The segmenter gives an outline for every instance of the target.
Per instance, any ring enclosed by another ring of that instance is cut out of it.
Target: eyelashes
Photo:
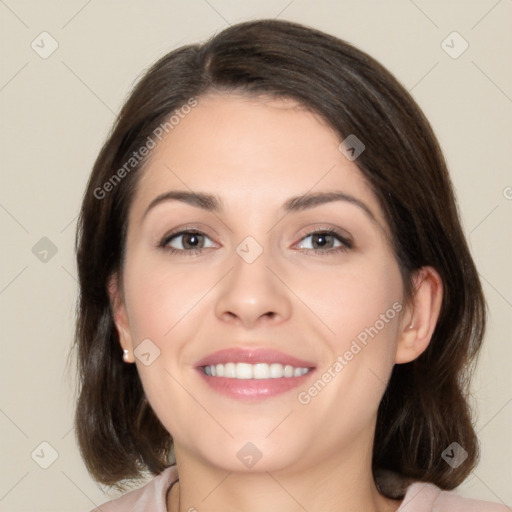
[[[303,236],[297,244],[304,252],[322,255],[329,255],[341,253],[353,248],[353,241],[344,234],[333,228],[322,228],[310,232]],[[158,243],[158,248],[174,255],[183,255],[190,256],[197,255],[208,249],[216,246],[204,232],[196,229],[184,229],[168,234]],[[311,239],[310,247],[304,247],[304,240]],[[315,243],[320,244],[320,248],[312,247]],[[178,244],[178,248],[170,246],[171,243]]]

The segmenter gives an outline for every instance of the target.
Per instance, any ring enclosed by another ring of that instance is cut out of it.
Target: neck
[[[302,510],[317,512],[335,511],[340,512],[396,512],[401,501],[387,498],[380,494],[373,480],[371,469],[371,453],[364,458],[361,451],[353,450],[353,456],[347,456],[345,452],[342,457],[324,459],[304,470],[295,470],[232,472],[205,465],[181,450],[175,449],[180,480],[172,488],[167,497],[167,511],[172,512],[212,512],[220,510],[224,512],[284,512]]]

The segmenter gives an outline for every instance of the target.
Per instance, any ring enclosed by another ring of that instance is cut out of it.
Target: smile
[[[202,367],[205,375],[213,377],[222,377],[234,379],[267,379],[290,378],[301,377],[309,372],[311,368],[301,367],[297,367],[275,363],[270,364],[262,363],[251,364],[242,362],[229,362],[224,364],[209,365]]]

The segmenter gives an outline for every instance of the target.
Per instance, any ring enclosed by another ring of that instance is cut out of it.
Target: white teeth
[[[224,377],[240,379],[251,379],[286,378],[299,377],[309,372],[310,368],[294,367],[290,365],[283,365],[279,363],[271,363],[273,364],[262,363],[253,364],[237,362],[237,363],[230,362],[225,364],[208,365],[202,368],[206,375],[216,377]]]
[[[234,363],[229,363],[220,366],[224,366],[224,377],[232,378],[236,378],[236,368]]]
[[[236,363],[236,378],[239,379],[251,379],[253,374],[252,369],[252,365],[245,363]]]
[[[294,375],[294,367],[290,365],[286,365],[284,368],[284,377],[293,377]]]
[[[268,364],[264,363],[259,363],[252,366],[252,374],[253,378],[258,379],[262,379],[269,378],[269,368]]]
[[[272,363],[269,368],[270,372],[270,378],[280,378],[284,376],[284,369],[282,365],[277,363]]]

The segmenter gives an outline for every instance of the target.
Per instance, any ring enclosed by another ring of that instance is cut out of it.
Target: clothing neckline
[[[412,482],[407,488],[404,496],[396,512],[412,512],[414,510],[410,506],[420,494],[422,503],[428,503],[426,510],[431,510],[442,490],[433,484],[422,482]],[[167,500],[173,486],[179,482],[179,477],[176,464],[168,467],[156,478],[161,477],[162,481],[161,492],[161,500],[163,507],[162,512],[169,512],[167,508]]]

